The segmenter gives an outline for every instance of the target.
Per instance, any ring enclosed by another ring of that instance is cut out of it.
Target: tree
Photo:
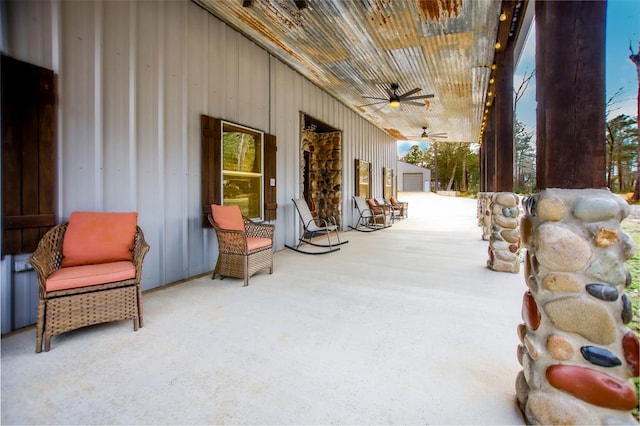
[[[421,167],[425,167],[425,154],[424,150],[421,150],[418,145],[412,145],[409,151],[405,156],[401,158],[402,161],[407,163],[416,165]]]
[[[514,144],[515,180],[514,191],[528,193],[532,192],[536,185],[535,163],[536,159],[536,150],[535,146],[536,142],[533,138],[535,131],[528,132],[524,123],[517,119],[517,106],[518,102],[524,95],[529,85],[535,76],[535,69],[529,73],[526,69],[521,84],[514,91]]]
[[[636,122],[633,118],[623,114],[616,117],[608,121],[606,125],[606,173],[607,185],[612,191],[616,191],[620,193],[627,192],[633,189],[635,178],[632,172],[635,159],[637,162],[637,152],[638,140]]]
[[[630,42],[629,49],[631,53],[629,57],[632,62],[636,65],[637,78],[638,82],[637,108],[636,123],[640,122],[640,41],[638,44],[638,52],[634,53]],[[636,175],[634,189],[634,200],[636,201],[640,200],[640,144],[639,142],[636,148]]]
[[[515,159],[515,192],[532,193],[535,186],[535,168],[536,152],[534,143],[532,142],[533,136],[533,132],[528,132],[524,124],[516,119],[514,122],[514,130],[515,148],[514,153]]]

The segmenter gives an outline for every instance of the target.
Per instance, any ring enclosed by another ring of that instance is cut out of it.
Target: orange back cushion
[[[63,243],[63,252],[62,267],[106,263],[133,259],[132,252],[137,222],[137,212],[108,213],[102,212],[73,212],[70,217]]]
[[[235,205],[224,206],[213,204],[211,206],[213,219],[217,226],[223,229],[230,230],[236,230],[245,231],[244,221],[239,206]]]
[[[397,199],[393,196],[391,196],[390,199],[391,204],[395,205],[399,203],[398,202]]]

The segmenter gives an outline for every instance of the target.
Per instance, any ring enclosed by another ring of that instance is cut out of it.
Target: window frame
[[[220,131],[220,183],[220,200],[222,205],[225,205],[225,182],[229,176],[252,177],[259,177],[259,183],[257,191],[259,198],[258,204],[259,216],[250,215],[245,212],[242,213],[253,220],[263,221],[265,217],[265,212],[264,203],[265,197],[264,190],[265,168],[265,133],[257,129],[224,120],[221,120]],[[224,156],[225,152],[224,133],[243,133],[252,135],[255,141],[259,139],[259,172],[250,172],[234,170],[229,170],[224,168]],[[234,205],[230,203],[226,205]]]

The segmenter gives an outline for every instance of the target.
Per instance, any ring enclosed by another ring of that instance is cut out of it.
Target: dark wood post
[[[495,102],[489,109],[489,113],[487,116],[486,129],[484,135],[483,147],[485,147],[485,168],[486,184],[485,191],[490,192],[496,192],[496,143],[495,120]]]
[[[479,170],[480,170],[479,185],[479,192],[486,192],[486,148],[484,143],[480,146],[479,155],[479,161],[480,165]]]
[[[496,86],[495,111],[496,155],[496,191],[505,192],[513,192],[513,184],[514,141],[513,132],[513,83],[514,61],[513,45],[511,44],[507,48],[501,51],[496,54],[496,59],[498,82]]]
[[[536,87],[537,109],[537,183],[538,189],[553,188],[601,188],[605,187],[605,145],[603,141],[605,134],[605,33],[606,1],[539,1],[535,3],[536,23]]]

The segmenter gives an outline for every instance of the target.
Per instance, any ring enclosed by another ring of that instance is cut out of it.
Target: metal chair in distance
[[[339,246],[348,243],[348,241],[340,241],[338,230],[338,226],[335,217],[331,216],[326,218],[315,219],[312,214],[305,200],[303,199],[292,199],[295,207],[298,213],[303,226],[303,230],[302,234],[299,238],[296,246],[285,245],[285,247],[300,253],[313,255],[326,254],[340,250]],[[308,251],[299,248],[303,244],[307,244],[313,246],[322,248],[324,250],[316,251]],[[322,243],[314,242],[313,238],[320,235],[326,235],[327,239],[327,243]],[[331,233],[335,233],[335,242],[332,242]]]
[[[353,197],[359,216],[358,220],[356,222],[356,226],[349,226],[350,228],[360,232],[372,232],[386,228],[386,217],[385,212],[375,211],[370,208],[364,197],[360,196],[355,196]],[[378,223],[381,218],[382,224]]]

